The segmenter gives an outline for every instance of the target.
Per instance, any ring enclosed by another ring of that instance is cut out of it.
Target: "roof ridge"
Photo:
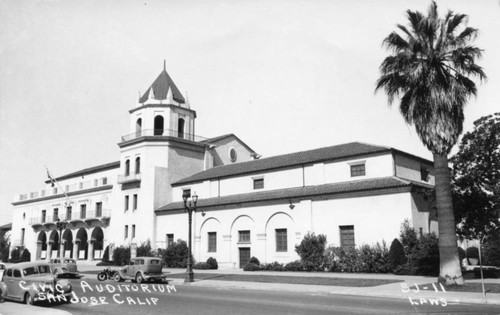
[[[216,166],[201,172],[197,173],[173,183],[173,185],[195,181],[203,174],[213,174],[206,178],[222,177],[246,173],[279,168],[303,164],[312,163],[323,161],[381,152],[392,149],[386,147],[366,144],[359,142],[350,142],[348,143],[340,144],[312,149],[289,153],[286,153],[268,157],[263,157],[259,159],[230,164]],[[227,174],[214,174],[221,170],[228,170]],[[267,166],[257,167],[251,167],[258,164],[262,165],[271,164]],[[280,164],[274,162],[282,160]]]

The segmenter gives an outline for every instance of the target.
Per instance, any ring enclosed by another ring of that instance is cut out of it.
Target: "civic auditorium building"
[[[107,245],[112,249],[122,245],[134,247],[149,240],[154,248],[165,248],[178,239],[188,240],[188,216],[185,210],[182,196],[187,193],[198,196],[198,211],[193,214],[193,254],[196,261],[204,261],[209,257],[215,257],[221,267],[239,268],[253,255],[263,262],[288,262],[299,258],[294,249],[307,232],[326,234],[329,244],[348,247],[385,241],[389,243],[399,234],[400,224],[408,218],[419,233],[437,231],[436,211],[422,192],[434,186],[433,165],[431,161],[388,147],[355,142],[266,158],[262,158],[237,136],[230,134],[208,139],[195,135],[196,112],[182,95],[164,68],[130,113],[130,134],[123,136],[118,144],[120,151],[119,161],[91,167],[45,181],[45,189],[16,196],[13,203],[14,213],[11,238],[15,246],[28,248],[33,259],[48,259],[63,251],[65,256],[87,261],[100,260]]]

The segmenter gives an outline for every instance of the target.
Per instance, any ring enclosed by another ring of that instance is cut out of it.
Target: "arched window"
[[[135,174],[139,174],[140,172],[140,157],[137,157],[135,161]]]
[[[154,122],[154,135],[163,135],[164,127],[164,117],[159,115],[155,117]]]
[[[125,162],[125,176],[129,176],[130,174],[130,160],[127,159]]]
[[[183,118],[179,118],[178,121],[178,137],[180,138],[184,138],[184,128],[185,122]]]
[[[136,136],[139,137],[141,136],[142,124],[142,118],[138,118],[136,122]]]

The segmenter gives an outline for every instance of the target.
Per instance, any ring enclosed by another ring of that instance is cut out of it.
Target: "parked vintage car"
[[[48,263],[39,261],[33,262],[26,262],[9,265],[0,280],[2,284],[2,294],[5,299],[23,302],[27,304],[33,304],[40,301],[70,301],[72,294],[72,287],[68,280],[57,280],[52,273]]]
[[[74,276],[72,277],[79,275],[77,268],[76,260],[69,258],[52,258],[54,259],[50,259],[49,263],[51,267],[53,274],[59,277],[64,276]]]
[[[162,269],[161,258],[155,257],[137,257],[130,260],[129,264],[118,270],[115,276],[115,280],[120,282],[126,280],[131,280],[138,283],[141,283],[145,281],[156,281],[160,282],[166,280],[167,274],[162,273]]]

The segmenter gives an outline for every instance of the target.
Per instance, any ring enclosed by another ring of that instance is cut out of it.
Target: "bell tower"
[[[113,216],[114,233],[124,234],[123,242],[125,246],[139,245],[149,239],[154,248],[156,244],[156,239],[155,209],[172,201],[171,183],[203,170],[207,144],[195,137],[195,126],[196,112],[190,108],[190,104],[181,93],[167,72],[164,64],[162,71],[130,110],[129,133],[121,138],[120,146],[120,170],[117,181],[117,198],[122,199],[116,201],[118,215]]]
[[[196,112],[190,109],[190,104],[183,96],[167,72],[166,67],[164,62],[163,70],[142,96],[139,98],[135,108],[129,111],[130,115],[130,134],[128,138],[147,136],[171,136],[194,141]]]

